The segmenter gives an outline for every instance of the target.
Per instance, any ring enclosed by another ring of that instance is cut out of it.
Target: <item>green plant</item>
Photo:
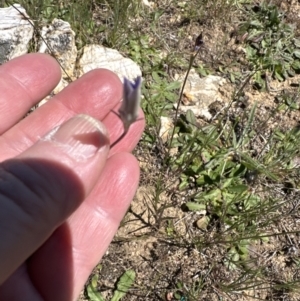
[[[135,272],[132,270],[127,270],[120,278],[117,282],[116,285],[113,295],[110,301],[118,301],[122,299],[126,294],[129,290],[135,280]],[[89,285],[86,286],[86,294],[89,300],[92,301],[104,301],[105,299],[97,289],[98,275],[94,275],[91,280]]]
[[[284,18],[284,14],[278,10],[277,5],[268,4],[264,0],[261,5],[252,6],[248,9],[249,19],[241,23],[239,29],[240,35],[245,37],[246,49],[247,58],[252,69],[256,71],[254,77],[254,81],[258,88],[263,89],[270,89],[268,86],[268,72],[272,77],[282,81],[300,71],[300,40],[295,37],[295,32],[293,26],[285,23]]]
[[[167,79],[167,74],[164,72],[157,72],[153,71],[151,74],[151,85],[149,80],[143,87],[143,93],[145,101],[143,103],[143,109],[147,114],[146,118],[149,125],[153,125],[157,126],[159,123],[158,117],[168,115],[168,112],[172,109],[177,96],[176,92],[180,86],[180,83],[175,81],[169,82]],[[158,128],[155,130],[158,131]]]
[[[257,107],[253,107],[247,114],[224,125],[222,115],[216,124],[211,124],[200,128],[192,111],[188,111],[185,115],[179,115],[175,129],[176,137],[173,141],[172,146],[178,148],[178,155],[171,158],[168,162],[172,167],[173,173],[181,172],[179,189],[185,194],[185,205],[188,210],[197,212],[204,209],[207,213],[205,232],[207,227],[215,227],[216,223],[220,226],[214,237],[214,243],[220,243],[227,247],[227,254],[224,262],[227,268],[234,269],[243,264],[247,264],[249,252],[248,247],[264,233],[269,226],[280,217],[280,206],[277,199],[272,197],[262,199],[260,191],[256,191],[255,187],[264,181],[269,183],[280,184],[289,172],[296,172],[293,160],[299,153],[296,142],[299,136],[299,132],[297,128],[284,133],[276,131],[268,137],[260,153],[255,156],[251,155],[251,148],[258,134],[254,126]],[[195,237],[200,251],[207,242]],[[256,129],[261,129],[264,125],[258,125]],[[267,146],[269,151],[264,150]]]

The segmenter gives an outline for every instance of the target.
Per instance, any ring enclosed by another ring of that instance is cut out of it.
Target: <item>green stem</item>
[[[178,119],[178,115],[180,103],[183,95],[185,86],[187,81],[188,76],[192,67],[193,63],[201,48],[200,46],[196,53],[195,52],[191,54],[189,64],[188,69],[185,76],[178,100],[175,114],[174,125],[170,141],[168,151],[168,155],[169,155],[175,132],[176,124]]]

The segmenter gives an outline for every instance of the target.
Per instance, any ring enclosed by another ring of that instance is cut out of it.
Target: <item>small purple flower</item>
[[[204,43],[203,38],[203,33],[200,33],[196,39],[194,49],[194,51],[198,51]]]
[[[133,83],[126,78],[124,78],[123,91],[123,99],[122,104],[118,112],[119,112],[120,119],[122,120],[124,127],[124,131],[127,132],[131,124],[135,122],[137,120],[139,113],[141,93],[141,84],[142,80],[140,76],[138,76],[134,81]]]

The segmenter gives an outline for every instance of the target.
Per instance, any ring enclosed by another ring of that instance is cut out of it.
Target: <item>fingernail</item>
[[[101,150],[109,149],[109,143],[108,134],[106,129],[104,125],[99,121],[87,115],[82,114],[72,118],[63,124],[55,128],[51,131],[43,138],[40,140],[46,141],[50,141],[60,148],[70,156],[71,156],[78,161],[86,160],[92,157]]]

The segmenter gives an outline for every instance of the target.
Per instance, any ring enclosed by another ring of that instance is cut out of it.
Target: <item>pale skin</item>
[[[132,124],[126,136],[110,150],[109,141],[115,141],[123,132],[123,123],[113,112],[118,110],[122,96],[122,84],[116,75],[106,70],[94,70],[73,83],[43,106],[24,119],[22,118],[30,108],[48,94],[56,85],[60,78],[60,68],[54,59],[49,56],[40,54],[32,54],[17,58],[0,67],[0,170],[0,300],[61,301],[76,300],[88,277],[94,267],[105,253],[137,189],[139,178],[138,162],[130,153],[138,142],[144,127],[143,113],[140,112],[139,121]],[[62,126],[48,136],[44,136],[57,126]],[[80,117],[73,117],[79,114],[87,114]],[[91,116],[96,119],[91,119],[85,115]]]

